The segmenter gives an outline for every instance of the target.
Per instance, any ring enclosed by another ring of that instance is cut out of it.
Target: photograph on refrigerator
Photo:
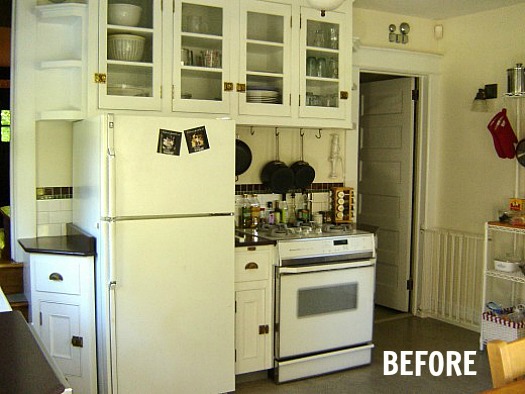
[[[210,148],[208,140],[207,133],[205,126],[202,126],[186,130],[185,131],[185,135],[189,153],[194,153],[202,151]]]
[[[157,152],[163,154],[180,156],[180,150],[182,137],[182,133],[177,131],[173,131],[162,129],[160,128],[157,148]]]

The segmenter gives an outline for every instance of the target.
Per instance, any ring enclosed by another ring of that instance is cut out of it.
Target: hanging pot
[[[294,183],[294,173],[286,164],[279,159],[279,134],[276,130],[276,138],[277,156],[276,160],[267,163],[263,168],[260,175],[261,181],[272,193],[283,194],[293,187]]]
[[[310,166],[308,162],[304,161],[304,133],[301,129],[300,136],[301,134],[301,160],[296,162],[292,164],[291,168],[294,174],[294,184],[296,189],[305,189],[309,187],[312,183],[315,178],[315,172],[314,167]]]
[[[246,172],[250,166],[252,161],[252,153],[248,145],[244,142],[239,139],[236,139],[236,145],[235,168],[235,175],[238,176]]]

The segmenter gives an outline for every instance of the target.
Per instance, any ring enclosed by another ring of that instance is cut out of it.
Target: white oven
[[[275,274],[275,377],[277,382],[283,382],[371,363],[373,319],[375,264],[375,247],[373,234],[361,234],[352,236],[300,239],[278,242],[279,262]]]

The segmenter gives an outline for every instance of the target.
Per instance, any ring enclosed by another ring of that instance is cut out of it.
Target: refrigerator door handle
[[[107,117],[107,142],[106,140],[107,146],[107,205],[108,203],[107,210],[108,208],[107,217],[115,217],[115,207],[116,203],[115,192],[116,184],[115,186],[116,174],[115,164],[116,156],[115,158],[114,137],[114,114],[108,114]]]
[[[109,284],[109,311],[110,325],[109,323],[110,333],[109,333],[111,368],[110,366],[111,392],[115,394],[118,393],[117,361],[116,336],[116,282],[112,280]]]

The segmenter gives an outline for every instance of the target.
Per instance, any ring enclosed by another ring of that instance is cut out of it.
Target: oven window
[[[298,290],[298,317],[303,317],[322,314],[344,311],[353,310],[357,308],[358,283],[343,284],[301,289]]]

